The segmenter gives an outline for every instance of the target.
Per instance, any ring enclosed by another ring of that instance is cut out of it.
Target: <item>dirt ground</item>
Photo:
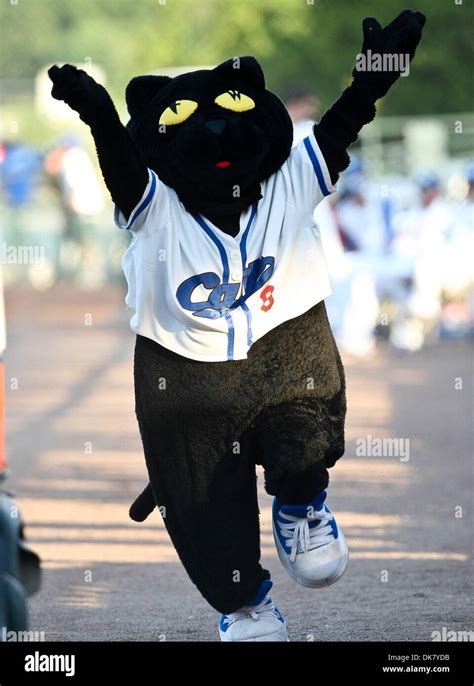
[[[6,357],[8,449],[12,474],[10,484],[16,488],[30,543],[43,559],[43,585],[30,604],[30,629],[44,632],[45,640],[169,640],[217,640],[217,614],[202,598],[181,567],[158,514],[142,525],[128,519],[128,505],[147,480],[134,409],[132,382],[133,337],[120,290],[107,289],[99,295],[59,286],[45,293],[14,289],[7,294],[9,345]],[[472,519],[471,435],[472,415],[472,352],[466,343],[448,342],[406,357],[382,349],[371,361],[346,362],[349,406],[346,455],[333,470],[328,501],[348,539],[352,559],[344,578],[328,589],[308,590],[293,583],[279,563],[271,535],[270,499],[261,487],[262,557],[274,580],[272,596],[287,619],[290,637],[294,641],[431,640],[433,631],[473,629],[471,545]],[[360,440],[371,436],[372,451],[378,439],[397,438],[399,455],[360,455]]]

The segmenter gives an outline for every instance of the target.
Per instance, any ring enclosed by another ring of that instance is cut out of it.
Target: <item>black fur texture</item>
[[[302,316],[283,323],[253,345],[247,360],[207,363],[183,358],[138,335],[135,350],[135,378],[136,410],[153,493],[175,547],[190,577],[210,604],[221,612],[233,612],[256,593],[262,580],[270,576],[260,565],[259,527],[255,464],[264,467],[266,491],[288,504],[306,503],[328,485],[328,470],[344,452],[345,385],[343,369],[327,319],[325,305],[321,302]],[[142,500],[155,504],[148,491]],[[240,575],[239,583],[234,582],[236,569]],[[300,354],[302,348],[306,352],[304,360]]]
[[[260,183],[277,171],[289,155],[293,138],[292,124],[286,108],[278,97],[266,89],[262,70],[255,58],[246,56],[228,60],[212,70],[201,70],[165,80],[161,77],[139,77],[128,84],[126,95],[131,118],[128,128],[137,143],[148,166],[156,171],[160,179],[175,190],[188,211],[222,216],[231,213],[240,213],[261,197]],[[162,127],[157,126],[161,114],[170,105],[183,99],[198,102],[197,112],[181,124]],[[255,103],[255,108],[242,112],[236,112],[220,107],[214,102],[217,96],[230,90],[236,90],[250,97]],[[231,162],[228,168],[218,168],[215,164],[223,160]],[[144,100],[144,87],[145,83],[149,101]]]

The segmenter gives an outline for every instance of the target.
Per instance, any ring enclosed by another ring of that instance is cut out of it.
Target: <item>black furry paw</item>
[[[54,65],[48,71],[48,75],[53,83],[52,92],[52,97],[65,102],[74,110],[78,112],[82,120],[90,124],[102,109],[113,104],[106,90],[84,71],[72,65],[67,64],[61,67]]]
[[[383,97],[403,72],[408,73],[410,63],[414,56],[417,47],[421,39],[423,27],[426,22],[426,17],[420,11],[404,10],[389,24],[383,28],[374,17],[366,17],[363,22],[363,45],[357,64],[353,71],[354,80],[365,83],[370,89],[376,99]]]

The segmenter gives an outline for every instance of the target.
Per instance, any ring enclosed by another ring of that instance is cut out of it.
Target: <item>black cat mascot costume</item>
[[[134,234],[123,263],[129,286],[127,302],[136,312],[130,324],[137,334],[134,363],[136,408],[150,483],[131,508],[131,518],[141,522],[158,504],[174,545],[187,572],[207,601],[221,613],[219,628],[222,641],[287,640],[285,621],[269,597],[270,574],[260,566],[259,524],[255,464],[264,466],[266,491],[274,496],[273,523],[275,542],[281,562],[296,581],[312,588],[334,583],[343,573],[348,559],[346,540],[325,502],[329,468],[343,455],[346,402],[343,369],[326,314],[324,299],[330,292],[319,233],[312,217],[315,205],[327,195],[350,160],[346,151],[364,125],[375,117],[375,104],[400,76],[400,71],[353,71],[353,82],[314,127],[314,132],[292,150],[292,123],[281,100],[265,88],[263,71],[253,56],[230,59],[214,69],[197,71],[175,77],[143,76],[132,79],[125,94],[131,121],[124,127],[106,90],[84,72],[69,65],[49,69],[53,97],[65,101],[91,127],[103,176],[116,206],[116,223]],[[383,29],[374,18],[364,19],[362,54],[414,56],[426,17],[407,9]]]

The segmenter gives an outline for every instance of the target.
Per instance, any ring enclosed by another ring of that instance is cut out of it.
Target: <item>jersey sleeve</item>
[[[295,205],[311,213],[324,198],[337,190],[337,186],[332,184],[329,171],[313,132],[303,139],[293,148],[285,165],[287,167],[286,172],[289,176],[289,185],[291,198]]]
[[[149,180],[142,197],[135,207],[127,220],[119,208],[115,206],[114,218],[116,226],[120,229],[128,229],[134,232],[141,230],[145,227],[152,233],[154,227],[159,225],[161,216],[165,213],[167,204],[165,189],[166,187],[160,181],[154,171],[149,169]]]

